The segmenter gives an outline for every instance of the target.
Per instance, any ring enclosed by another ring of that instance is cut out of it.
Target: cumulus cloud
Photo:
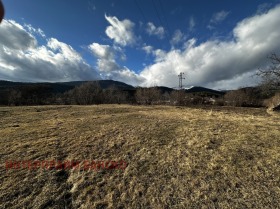
[[[70,46],[53,38],[48,39],[46,45],[38,46],[35,36],[31,34],[30,29],[34,32],[41,30],[35,28],[34,31],[30,25],[25,27],[12,20],[4,20],[1,25],[0,32],[0,61],[1,65],[0,72],[0,77],[3,79],[21,81],[61,81],[82,80],[86,80],[99,78],[99,76],[95,70],[83,60],[83,58]]]
[[[8,47],[9,49],[20,50],[24,50],[32,48],[35,48],[37,44],[37,41],[35,37],[31,34],[27,32],[23,26],[19,24],[12,20],[5,20],[1,23],[0,34],[0,42],[3,47]]]
[[[114,59],[115,55],[113,50],[112,49],[109,45],[101,45],[97,43],[93,43],[88,47],[93,54],[97,57],[103,59]]]
[[[134,25],[134,23],[127,19],[121,21],[116,17],[109,16],[105,15],[105,19],[110,23],[110,26],[107,27],[105,32],[107,36],[111,39],[117,44],[121,45],[122,46],[132,45],[134,44],[136,40],[136,36],[135,36],[133,31]]]
[[[115,60],[116,56],[116,52],[111,46],[107,45],[103,45],[96,43],[92,43],[92,44],[88,46],[88,47],[92,53],[97,59],[97,70],[102,73],[109,73],[114,71],[118,71],[120,68],[120,67]]]
[[[260,78],[255,76],[256,72],[257,71],[251,71],[253,72],[242,73],[244,74],[239,74],[233,77],[232,79],[228,80],[222,80],[214,82],[209,84],[209,87],[214,88],[212,89],[228,90],[236,89],[244,87],[253,86],[257,84],[255,83],[260,83]]]
[[[134,86],[138,86],[144,82],[146,80],[140,75],[139,75],[132,70],[128,69],[125,65],[124,67],[121,67],[118,71],[114,71],[106,75],[106,78],[109,79],[125,82],[126,83]]]
[[[117,60],[98,59],[97,62],[97,67],[100,73],[104,79],[108,79],[125,82],[125,83],[130,84],[136,86],[144,82],[145,79],[141,76],[137,74],[132,70],[124,66],[120,66],[116,61]]]
[[[158,49],[144,44],[142,48],[147,54],[154,56],[154,62],[146,67],[138,74],[127,67],[119,64],[119,60],[125,60],[125,55],[121,47],[133,44],[136,40],[132,29],[134,24],[127,20],[120,21],[114,17],[105,16],[111,25],[107,27],[106,31],[114,41],[113,46],[93,43],[87,47],[97,59],[96,66],[97,72],[69,45],[54,38],[46,39],[46,45],[38,45],[37,37],[40,29],[33,30],[31,26],[21,25],[11,20],[3,20],[0,29],[0,78],[9,80],[26,81],[55,81],[86,80],[104,78],[122,81],[134,85],[152,86],[154,84],[174,87],[178,85],[178,74],[184,71],[186,78],[185,85],[199,85],[219,89],[230,89],[254,84],[256,78],[252,77],[259,67],[266,67],[268,63],[267,56],[273,52],[280,53],[280,5],[261,14],[259,12],[255,15],[240,21],[232,31],[232,39],[227,41],[216,39],[198,43],[195,38],[187,40],[182,32],[177,30],[170,41],[173,46],[169,51]],[[179,49],[175,48],[176,43],[182,45]],[[195,21],[191,26],[195,28]]]
[[[98,43],[92,43],[92,44],[88,46],[88,47],[93,54],[97,59],[97,69],[101,72],[110,73],[110,72],[119,70],[120,67],[118,65],[115,60],[116,55],[114,54],[116,53],[111,46],[107,45],[102,45]]]
[[[152,22],[148,22],[147,25],[146,32],[150,35],[154,35],[158,37],[159,39],[163,39],[165,34],[165,31],[163,27],[162,26],[156,27]]]
[[[97,65],[96,67],[97,69],[104,79],[111,79],[120,81],[125,82],[129,84],[136,85],[138,85],[143,82],[144,78],[141,77],[131,70],[124,66],[123,67],[118,64],[116,59],[118,58],[122,59],[123,55],[123,53],[121,49],[115,46],[112,47],[108,45],[103,45],[96,43],[92,43],[92,44],[88,46],[88,47],[93,54],[97,59]]]
[[[200,85],[218,88],[229,88],[229,83],[232,88],[240,86],[252,85],[253,81],[250,77],[258,68],[267,65],[267,57],[271,52],[279,53],[280,45],[280,32],[278,28],[280,28],[280,7],[278,6],[268,11],[267,13],[247,18],[237,24],[233,31],[234,38],[230,41],[213,40],[198,44],[197,45],[194,38],[185,43],[185,48],[181,50],[177,49],[173,49],[168,52],[161,54],[161,59],[156,59],[154,64],[148,66],[142,71],[140,75],[147,79],[143,85],[150,85],[155,82],[159,85],[164,85],[172,87],[177,86],[178,74],[185,71],[187,85]]]

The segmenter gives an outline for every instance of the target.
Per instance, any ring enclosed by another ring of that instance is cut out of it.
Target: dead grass
[[[0,208],[187,208],[280,208],[280,116],[270,116],[264,109],[226,108],[202,109],[160,106],[147,107],[139,106],[113,105],[101,105],[99,106],[56,106],[0,108],[0,154],[1,158],[0,177]],[[5,169],[5,161],[10,160],[53,160],[124,160],[129,164],[125,170],[80,171],[76,170],[51,170]]]

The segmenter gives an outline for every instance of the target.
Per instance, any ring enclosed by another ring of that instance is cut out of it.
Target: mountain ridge
[[[59,93],[63,93],[87,82],[97,82],[100,86],[102,89],[106,89],[114,87],[119,89],[126,90],[136,90],[137,87],[127,84],[123,82],[112,80],[101,80],[83,81],[79,81],[57,82],[17,82],[4,80],[0,80],[0,89],[14,88],[26,86],[38,86],[42,85],[51,87],[53,90],[53,92]],[[183,88],[183,90],[187,93],[194,93],[205,92],[219,95],[223,95],[225,92],[204,87],[200,86],[193,86],[189,88]],[[176,88],[172,88],[164,86],[156,86],[163,92],[167,92],[169,93],[175,90],[179,90]]]

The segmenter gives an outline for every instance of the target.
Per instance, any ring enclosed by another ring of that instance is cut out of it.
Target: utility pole
[[[179,89],[182,89],[183,87],[182,80],[186,78],[183,78],[184,73],[182,72],[180,72],[179,76],[178,74],[179,80]]]

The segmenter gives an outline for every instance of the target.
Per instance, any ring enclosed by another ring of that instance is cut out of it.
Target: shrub
[[[280,92],[277,93],[272,97],[271,98],[264,101],[264,105],[269,109],[271,110],[275,109],[279,109],[280,105]]]

